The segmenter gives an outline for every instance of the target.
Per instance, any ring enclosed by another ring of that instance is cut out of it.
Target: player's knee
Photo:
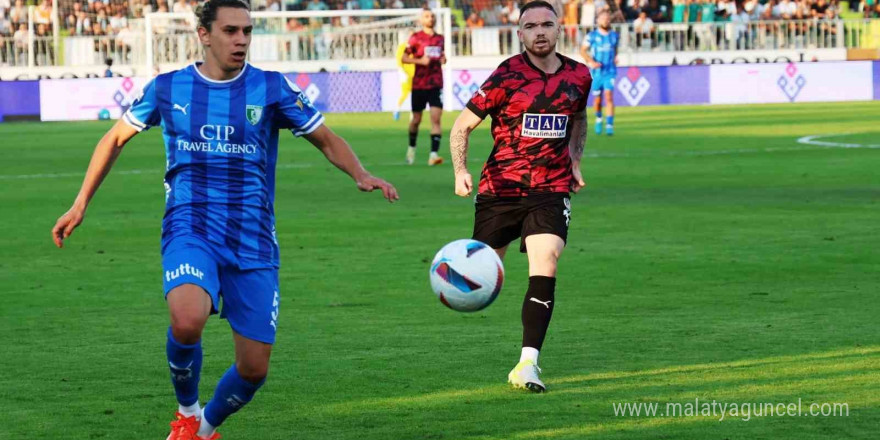
[[[236,367],[240,377],[250,383],[256,384],[261,382],[268,376],[268,362],[263,362],[260,360],[243,360],[237,363]]]
[[[204,325],[204,320],[194,317],[176,316],[172,313],[171,326],[171,330],[175,340],[182,344],[193,344],[197,342],[201,339],[201,335]]]

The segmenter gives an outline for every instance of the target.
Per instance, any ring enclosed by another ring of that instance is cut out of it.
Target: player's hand
[[[579,165],[573,165],[572,168],[571,191],[576,193],[586,185],[581,172]]]
[[[472,180],[470,173],[464,172],[455,175],[455,194],[462,197],[468,197],[472,190],[473,185]]]
[[[58,248],[63,248],[63,240],[69,237],[73,233],[74,229],[82,223],[84,216],[84,210],[77,208],[71,208],[58,219],[52,230],[52,237],[55,244]]]
[[[392,203],[397,200],[399,200],[399,197],[396,188],[391,184],[381,179],[368,174],[367,176],[361,179],[357,180],[357,186],[360,191],[367,192],[371,192],[375,190],[381,190],[385,199]]]
[[[445,65],[447,61],[446,57],[444,56],[446,55],[442,55],[440,58],[440,62]]]
[[[431,61],[431,58],[426,55],[424,55],[424,56],[418,59],[420,65],[425,66],[429,66]]]
[[[598,62],[594,61],[592,61],[589,65],[590,68],[594,69],[598,69],[602,67],[602,64]]]

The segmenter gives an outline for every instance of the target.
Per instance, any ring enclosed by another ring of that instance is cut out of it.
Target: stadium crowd
[[[725,21],[737,27],[740,35],[750,34],[805,35],[818,28],[832,40],[837,29],[827,22],[850,10],[849,15],[880,19],[880,0],[855,0],[851,3],[839,0],[554,0],[561,13],[561,21],[575,38],[578,27],[591,27],[595,25],[597,13],[607,10],[612,13],[614,22],[630,22],[639,48],[658,44],[657,23],[699,23],[702,27]],[[60,36],[85,36],[94,37],[96,59],[116,58],[129,52],[142,30],[135,24],[149,12],[194,12],[198,5],[198,0],[57,0],[59,31]],[[37,65],[53,64],[55,59],[54,46],[52,42],[54,20],[51,0],[0,0],[0,65],[22,65],[27,63],[28,43],[30,39],[28,23],[29,7],[33,6],[33,52],[37,54],[35,61]],[[435,8],[448,5],[448,0],[253,0],[253,10],[281,11],[302,10],[318,11],[325,10],[390,9],[428,7]],[[465,29],[515,25],[519,18],[520,4],[515,0],[452,0],[452,8],[461,10]],[[684,31],[673,31],[670,38],[678,51],[692,46],[686,42],[700,40],[700,46],[725,39],[720,30],[705,30],[695,27]],[[321,34],[322,23],[343,27],[360,21],[349,17],[336,17],[329,23],[300,19],[287,20],[285,31]],[[791,21],[788,25],[760,24],[761,29],[746,29],[750,22]],[[737,49],[749,48],[748,38],[735,37]],[[469,37],[454,38],[463,44],[469,41]]]
[[[880,18],[880,0],[862,0],[858,2],[848,3],[836,0],[565,0],[557,3],[562,12],[561,22],[567,26],[594,26],[597,14],[602,11],[611,11],[615,22],[632,22],[638,28],[647,28],[656,23],[737,22],[786,20],[834,19],[839,17],[842,7],[861,12],[865,18]],[[460,4],[469,28],[516,24],[519,16],[519,4],[513,0],[470,0]]]

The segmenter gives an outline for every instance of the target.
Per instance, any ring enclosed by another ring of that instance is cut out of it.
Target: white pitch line
[[[797,143],[810,146],[794,147],[776,147],[757,149],[703,150],[656,152],[646,154],[632,153],[585,153],[584,156],[588,158],[628,158],[666,156],[685,156],[692,157],[743,154],[818,150],[832,148],[839,148],[856,149],[860,148],[873,149],[880,149],[880,144],[862,144],[819,141],[815,139],[833,136],[844,136],[852,133],[841,133],[839,134],[829,134],[805,136],[797,139]],[[21,175],[0,175],[0,180],[39,179],[52,178],[79,177],[84,176],[84,172],[76,173],[52,173]],[[136,169],[111,172],[115,175],[134,175],[150,173],[161,173],[159,169]],[[316,165],[312,163],[294,163],[292,164],[279,164],[275,169],[296,169],[309,168]],[[393,163],[363,164],[367,166],[410,166],[402,161]],[[468,162],[484,162],[478,159],[473,159]]]
[[[841,133],[839,134],[831,134],[807,136],[799,138],[797,142],[801,144],[821,146],[831,148],[863,148],[876,149],[880,148],[880,144],[868,144],[846,143],[819,141],[814,139],[836,136],[844,136],[852,133]]]

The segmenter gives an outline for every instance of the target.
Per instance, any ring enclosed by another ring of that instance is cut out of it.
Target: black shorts
[[[571,214],[570,198],[568,193],[549,193],[518,197],[500,197],[484,194],[477,194],[475,204],[475,218],[473,239],[483,242],[495,249],[503,248],[521,236],[520,252],[526,252],[525,236],[547,233],[556,235],[566,241]]]
[[[443,109],[442,96],[442,88],[433,88],[435,89],[423,90],[412,90],[412,98],[411,100],[413,112],[421,112],[426,108],[426,104],[431,105],[429,106]]]

